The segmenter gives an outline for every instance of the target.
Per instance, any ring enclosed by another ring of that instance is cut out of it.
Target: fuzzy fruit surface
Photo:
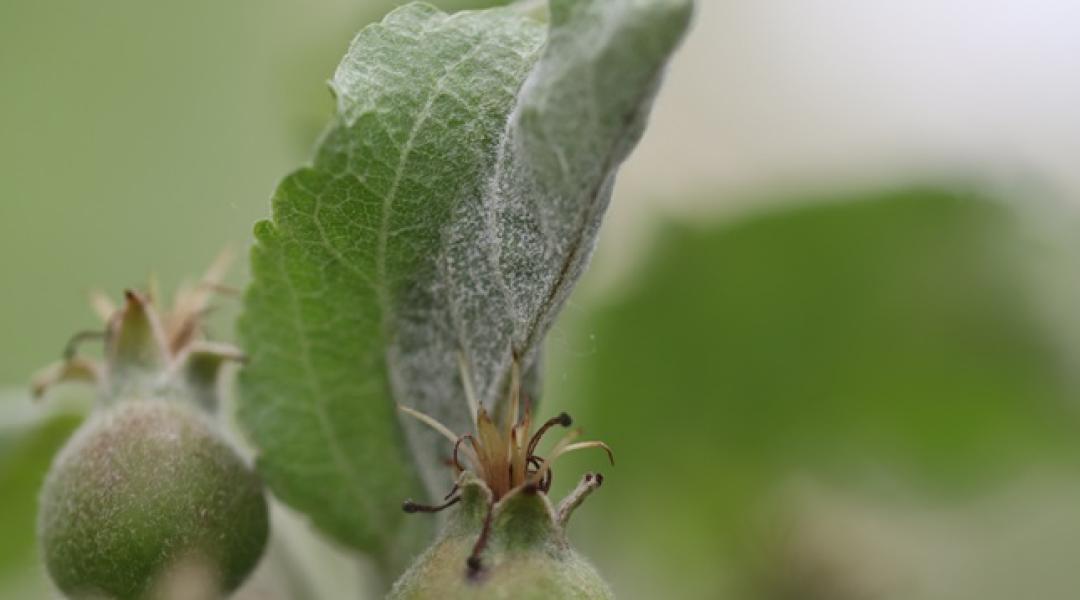
[[[57,457],[47,477],[40,500],[39,537],[46,566],[57,587],[71,598],[114,598],[122,600],[162,597],[170,580],[199,581],[200,588],[229,593],[239,585],[259,560],[268,535],[268,511],[260,482],[200,411],[187,403],[156,399],[121,402],[95,414],[80,428]]]
[[[550,502],[544,493],[514,493],[494,504],[488,545],[480,555],[480,570],[472,573],[466,565],[483,527],[490,494],[482,482],[473,481],[462,485],[462,501],[452,508],[445,528],[434,544],[420,556],[395,585],[389,596],[389,600],[432,600],[461,599],[494,600],[512,599],[519,600],[563,599],[572,600],[610,600],[615,597],[607,584],[590,564],[570,546],[561,527],[556,523]]]

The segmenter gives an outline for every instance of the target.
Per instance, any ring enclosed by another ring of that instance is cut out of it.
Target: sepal
[[[149,299],[138,291],[126,290],[124,305],[110,318],[106,327],[105,359],[110,395],[114,397],[139,389],[155,385],[157,377],[165,370],[170,358],[164,332],[160,320]]]

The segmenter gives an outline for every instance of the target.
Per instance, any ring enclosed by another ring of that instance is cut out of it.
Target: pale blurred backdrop
[[[846,600],[1072,599],[1080,587],[1080,454],[1077,208],[1080,204],[1080,4],[1070,0],[803,0],[699,0],[696,26],[673,64],[648,133],[622,173],[593,267],[550,340],[546,410],[569,409],[594,437],[612,443],[620,460],[570,533],[625,598],[714,598]],[[33,542],[34,496],[51,454],[78,421],[79,400],[62,417],[30,403],[24,387],[35,369],[57,358],[70,333],[96,325],[86,292],[142,285],[152,272],[168,288],[197,273],[226,245],[243,252],[279,178],[302,164],[333,107],[325,82],[354,32],[398,3],[379,0],[258,1],[6,0],[0,4],[0,283],[0,518],[0,598],[48,598]],[[278,509],[275,544],[246,593],[248,598],[359,597],[366,589],[358,562],[309,533],[301,519]],[[225,299],[212,321],[215,335],[229,339],[239,302]],[[575,458],[562,467],[561,485],[600,462]],[[491,5],[483,0],[436,1],[446,9]],[[242,287],[247,266],[240,260],[230,282]],[[274,578],[300,572],[301,585],[290,587]]]

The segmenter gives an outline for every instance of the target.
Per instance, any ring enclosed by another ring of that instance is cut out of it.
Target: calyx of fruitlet
[[[177,290],[171,310],[161,311],[156,306],[159,294],[152,284],[147,292],[125,290],[123,303],[118,309],[106,295],[96,292],[92,297],[92,305],[105,323],[103,330],[81,332],[71,339],[65,350],[63,359],[40,372],[34,379],[31,390],[39,398],[58,383],[77,381],[98,385],[100,402],[107,405],[131,398],[177,398],[194,401],[211,411],[218,405],[218,383],[221,367],[225,362],[243,360],[243,354],[232,345],[207,341],[203,333],[203,320],[214,292],[221,289],[221,281],[230,258],[223,253],[197,285],[185,285]],[[100,361],[77,355],[77,348],[85,341],[103,338],[105,343],[104,360]]]
[[[519,372],[516,363],[512,372],[509,405],[502,427],[494,422],[466,384],[465,395],[475,419],[475,432],[458,436],[430,416],[403,406],[400,410],[439,431],[452,442],[451,465],[458,477],[441,505],[429,506],[406,500],[402,507],[408,513],[449,511],[448,521],[438,539],[410,568],[395,585],[390,598],[419,600],[452,597],[487,598],[613,598],[612,592],[588,562],[570,546],[564,529],[573,511],[604,481],[599,473],[587,473],[575,489],[555,508],[549,499],[553,461],[567,452],[591,448],[603,449],[614,465],[614,455],[607,445],[600,441],[574,442],[581,430],[569,430],[554,446],[546,458],[537,454],[538,445],[546,433],[554,427],[570,427],[572,420],[565,412],[544,422],[534,433],[531,405],[526,398],[523,413]],[[470,381],[462,362],[462,381]]]
[[[199,285],[180,288],[170,311],[159,312],[155,306],[156,292],[126,291],[122,305],[116,308],[101,294],[93,301],[106,324],[102,331],[77,334],[68,345],[63,360],[40,373],[32,386],[37,397],[59,382],[86,381],[98,386],[100,400],[92,413],[56,457],[45,481],[39,501],[38,536],[45,566],[57,588],[69,597],[126,600],[189,598],[219,598],[238,587],[258,562],[268,538],[268,509],[261,481],[228,442],[209,413],[218,406],[218,380],[223,362],[243,358],[234,347],[205,341],[201,323],[227,262],[219,259]],[[84,340],[104,338],[104,358],[99,361],[76,355],[77,346]]]
[[[510,598],[526,600],[555,598],[589,600],[614,598],[612,591],[592,566],[567,541],[564,528],[571,512],[588,493],[600,486],[603,477],[587,473],[573,493],[555,509],[546,493],[536,487],[520,486],[495,502],[490,487],[472,473],[465,470],[454,487],[454,501],[448,511],[448,519],[438,539],[424,552],[395,585],[389,596],[390,600],[430,600],[446,598],[468,598],[483,599]]]

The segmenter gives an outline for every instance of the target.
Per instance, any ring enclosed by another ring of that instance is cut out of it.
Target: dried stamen
[[[411,500],[404,501],[402,505],[404,512],[412,514],[420,512],[427,513],[436,513],[452,506],[461,500],[461,496],[456,496],[443,504],[434,506],[419,504]]]
[[[530,440],[527,448],[526,455],[531,456],[544,435],[550,428],[556,425],[560,425],[563,427],[569,427],[572,423],[572,419],[566,412],[562,412],[557,416],[550,419],[540,427]]]
[[[68,361],[74,359],[77,354],[79,346],[86,342],[91,341],[104,339],[106,335],[105,331],[97,330],[79,332],[72,336],[64,347],[62,358]]]
[[[533,455],[528,458],[528,464],[534,466],[535,470],[526,473],[527,477],[531,477],[537,473],[543,468],[544,461],[543,457]],[[537,488],[546,493],[550,488],[553,477],[553,472],[548,468],[542,480],[535,484]]]
[[[581,429],[575,429],[565,434],[556,444],[552,450],[551,458],[540,458],[540,465],[537,470],[530,479],[530,483],[536,484],[544,479],[550,471],[551,464],[561,453],[563,448],[576,438],[581,435]]]
[[[453,465],[457,468],[459,472],[465,470],[461,464],[458,457],[458,452],[460,444],[466,440],[470,440],[472,456],[475,464],[479,462],[475,438],[470,434],[466,434],[459,437],[454,445],[452,456]]]
[[[610,464],[614,467],[615,461],[613,452],[609,446],[603,442],[597,441],[588,441],[586,442],[580,442],[566,445],[559,453],[559,455],[579,450],[593,448],[599,448],[605,451],[609,459]],[[553,461],[557,456],[552,456]]]
[[[522,392],[520,366],[515,357],[511,365],[507,409],[498,412],[499,425],[478,401],[467,361],[463,353],[458,353],[458,359],[462,389],[473,417],[474,432],[458,436],[448,427],[429,415],[405,406],[399,406],[400,410],[437,431],[452,443],[452,453],[445,463],[460,473],[470,471],[483,481],[492,494],[492,502],[497,502],[518,488],[528,493],[549,492],[553,479],[551,464],[564,453],[587,448],[601,448],[607,452],[610,460],[615,463],[611,449],[601,442],[572,443],[580,434],[580,430],[573,430],[564,435],[554,447],[547,459],[534,453],[544,437],[554,426],[571,427],[572,418],[564,412],[546,421],[530,436],[533,428],[531,399]],[[482,550],[486,537],[478,541],[478,548]],[[478,561],[479,549],[473,558]],[[466,460],[461,459],[464,451]]]
[[[32,381],[32,397],[36,400],[40,400],[50,388],[58,384],[66,382],[82,382],[100,384],[104,379],[104,371],[100,364],[94,361],[80,357],[74,358],[57,362],[38,373]]]
[[[441,434],[455,444],[460,437],[453,433],[450,429],[429,415],[405,406],[399,404],[398,409],[422,422]]]
[[[541,466],[536,473],[532,476],[531,483],[536,483],[543,480],[550,472],[551,464],[561,456],[569,452],[585,449],[596,448],[603,449],[607,454],[612,465],[614,466],[614,456],[612,451],[605,443],[598,441],[589,441],[585,442],[571,443],[582,431],[578,429],[566,434],[556,445],[552,450],[550,458],[541,460]]]
[[[582,479],[577,486],[560,504],[557,511],[557,519],[560,525],[565,527],[574,510],[578,508],[590,494],[601,486],[603,482],[603,476],[599,473],[587,473]]]

